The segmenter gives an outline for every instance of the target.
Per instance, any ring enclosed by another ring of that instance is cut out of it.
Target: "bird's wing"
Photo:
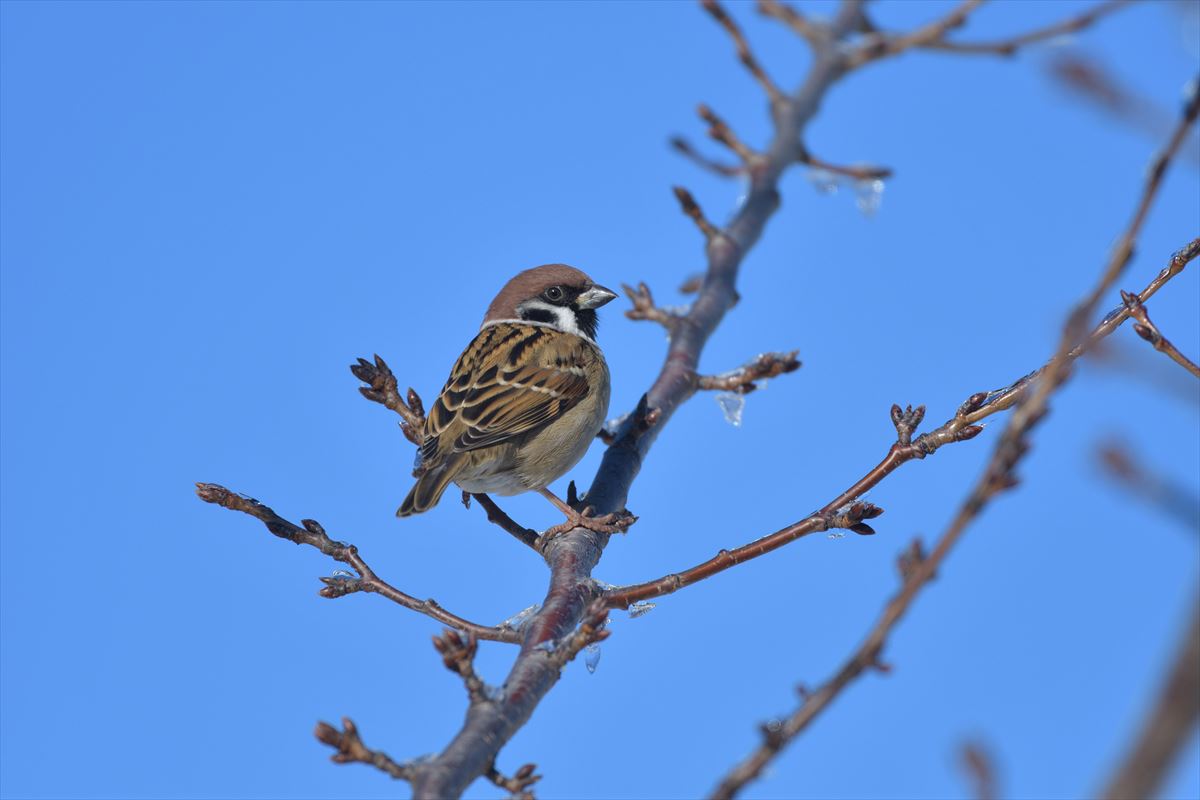
[[[486,326],[464,352],[426,419],[425,441],[421,449],[421,462],[433,464],[452,454],[467,452],[517,439],[536,430],[560,416],[584,398],[589,393],[586,366],[595,356],[586,349],[594,346],[582,338],[547,327],[506,323]]]

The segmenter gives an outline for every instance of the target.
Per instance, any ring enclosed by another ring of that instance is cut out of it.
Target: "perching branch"
[[[995,497],[1017,485],[1016,467],[1029,450],[1027,435],[1045,417],[1050,397],[1070,378],[1070,365],[1096,338],[1095,332],[1083,338],[1079,326],[1093,314],[1101,296],[1118,278],[1130,260],[1134,244],[1161,185],[1161,179],[1197,114],[1197,99],[1194,95],[1186,106],[1179,125],[1165,149],[1158,155],[1146,180],[1134,212],[1097,282],[1068,314],[1056,352],[1029,389],[1013,400],[1017,405],[993,451],[993,455],[954,518],[928,557],[919,558],[920,550],[915,548],[907,552],[901,571],[904,577],[900,591],[891,599],[861,645],[829,680],[805,697],[801,705],[753,753],[727,773],[713,793],[713,798],[732,798],[751,781],[842,692],[844,688],[867,671],[880,666],[882,652],[890,634],[909,609],[917,595],[929,583],[968,527]],[[897,423],[898,438],[902,441],[911,430],[909,425]],[[893,419],[905,416],[893,409]],[[965,416],[984,410],[986,404]],[[973,406],[978,394],[965,405]]]
[[[1163,353],[1184,368],[1195,377],[1200,378],[1200,368],[1180,352],[1173,343],[1163,336],[1157,326],[1151,321],[1143,304],[1138,296],[1122,291],[1121,296],[1130,314],[1136,321],[1132,328],[1143,339],[1151,344],[1155,350]]]
[[[470,494],[463,491],[463,505],[469,508],[472,497],[486,512],[488,521],[500,527],[519,541],[540,554],[539,537],[538,532],[520,525],[507,514],[486,494]]]
[[[520,642],[520,636],[516,631],[479,625],[444,610],[434,599],[420,600],[405,593],[379,578],[359,555],[356,547],[331,539],[320,524],[313,520],[302,520],[302,528],[278,516],[273,510],[253,499],[233,492],[217,484],[197,483],[197,494],[203,501],[247,514],[260,520],[273,535],[296,543],[310,545],[336,561],[349,565],[358,573],[358,577],[338,576],[320,578],[327,585],[319,591],[322,597],[337,598],[360,591],[378,594],[398,604],[481,639],[504,642]]]

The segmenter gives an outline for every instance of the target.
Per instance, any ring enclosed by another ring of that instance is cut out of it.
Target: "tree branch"
[[[1128,449],[1116,443],[1109,443],[1099,449],[1098,455],[1105,472],[1130,492],[1155,508],[1172,517],[1196,533],[1200,533],[1200,499],[1192,489],[1173,483],[1165,476],[1152,473],[1140,464]]]
[[[1028,451],[1027,434],[1046,416],[1049,399],[1068,379],[1072,362],[1096,338],[1094,333],[1080,341],[1079,327],[1094,311],[1103,292],[1115,282],[1129,262],[1137,236],[1158,191],[1163,174],[1197,114],[1197,98],[1193,94],[1169,143],[1154,163],[1144,185],[1134,213],[1096,284],[1067,316],[1056,352],[1028,392],[1022,393],[986,467],[929,556],[924,558],[919,547],[910,548],[901,564],[902,588],[889,602],[861,645],[832,677],[805,698],[800,706],[749,756],[723,777],[711,797],[732,798],[760,775],[765,767],[828,706],[846,687],[866,671],[881,667],[880,656],[891,632],[908,611],[917,595],[931,580],[968,527],[997,495],[1017,485],[1016,467]],[[899,446],[914,426],[894,407]],[[974,406],[980,395],[974,395],[964,407]]]
[[[797,370],[802,364],[797,358],[798,350],[784,353],[776,352],[763,353],[735,370],[713,376],[703,375],[697,377],[697,389],[704,390],[730,391],[739,394],[748,394],[759,388],[756,381],[768,379]]]
[[[735,44],[739,59],[767,94],[770,101],[773,105],[784,99],[784,94],[767,75],[751,51],[742,31],[722,7],[714,0],[702,0],[702,7],[724,28]]]
[[[1100,796],[1105,800],[1126,800],[1130,798],[1150,798],[1156,796],[1170,766],[1184,746],[1200,718],[1200,688],[1197,684],[1197,677],[1200,673],[1200,597],[1192,604],[1194,610],[1178,647],[1175,659],[1163,683],[1153,708],[1128,753]]]
[[[1008,38],[989,42],[958,42],[941,39],[936,39],[920,46],[929,49],[964,54],[984,54],[1010,56],[1026,46],[1048,40],[1085,29],[1102,17],[1123,7],[1130,4],[1130,0],[1106,0],[1083,13],[1051,25]]]
[[[339,730],[326,722],[318,722],[314,731],[315,738],[338,751],[330,757],[336,763],[363,763],[373,766],[398,780],[412,780],[412,764],[399,764],[381,751],[370,750],[362,743],[356,726],[351,719],[343,717],[342,721],[343,729]]]
[[[1155,350],[1163,353],[1190,373],[1195,377],[1200,378],[1200,368],[1180,352],[1173,343],[1163,336],[1157,326],[1151,321],[1143,304],[1138,296],[1122,291],[1121,295],[1130,314],[1136,321],[1132,328],[1143,339],[1151,344]]]
[[[379,578],[359,555],[356,547],[331,539],[320,524],[313,520],[302,520],[302,528],[278,516],[273,510],[253,499],[233,492],[217,484],[197,483],[197,494],[203,501],[244,513],[261,521],[273,535],[300,544],[312,546],[336,561],[349,565],[358,573],[360,577],[338,576],[320,578],[326,585],[320,592],[322,597],[335,598],[361,591],[378,594],[404,607],[418,612],[481,639],[504,642],[520,642],[520,634],[516,631],[479,625],[446,611],[433,599],[419,600],[403,592]]]
[[[471,494],[463,491],[463,505],[469,508],[472,497],[486,512],[488,521],[500,527],[519,541],[540,554],[542,553],[538,532],[520,525],[508,515],[486,494]]]
[[[381,404],[399,414],[402,419],[401,428],[405,436],[414,444],[421,446],[425,419],[423,404],[418,394],[410,387],[407,393],[407,403],[401,398],[396,378],[384,360],[376,353],[373,363],[361,358],[349,368],[356,377],[368,385],[359,389],[362,395],[368,399]]]

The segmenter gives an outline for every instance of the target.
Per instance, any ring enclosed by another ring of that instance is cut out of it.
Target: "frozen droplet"
[[[556,642],[553,640],[549,640],[538,643],[533,649],[548,652],[553,652],[556,648]]]
[[[493,702],[498,702],[503,698],[505,693],[503,686],[499,686],[485,685],[484,690],[484,694],[486,699]]]
[[[592,581],[595,586],[600,590],[604,592],[610,591],[617,588],[615,585],[593,578]]]
[[[597,643],[591,643],[584,648],[585,660],[585,666],[589,673],[595,673],[601,657],[601,646]]]
[[[435,759],[435,754],[431,753],[427,753],[416,757],[401,764],[402,767],[414,767],[431,762]]]
[[[655,603],[646,601],[634,602],[629,606],[628,611],[630,618],[636,618],[644,615],[656,607]]]
[[[742,415],[745,403],[745,399],[744,395],[733,392],[720,392],[715,395],[716,401],[721,409],[726,421],[736,427],[740,427],[742,420]]]
[[[526,608],[509,618],[500,623],[499,627],[512,630],[520,630],[537,612],[540,608],[539,604],[535,604]]]
[[[357,575],[345,570],[340,569],[333,571],[331,578],[338,581],[353,580],[357,579]]]
[[[864,179],[855,182],[856,206],[867,217],[873,216],[881,206],[885,185],[883,179]]]
[[[660,310],[672,315],[681,317],[686,316],[690,313],[692,308],[691,304],[686,304],[682,305],[676,305],[660,306]]]
[[[831,531],[827,533],[827,539],[840,539],[845,537],[846,533],[843,531]]]
[[[820,194],[829,195],[837,194],[840,184],[840,178],[835,174],[823,168],[811,168],[806,175],[809,181]]]

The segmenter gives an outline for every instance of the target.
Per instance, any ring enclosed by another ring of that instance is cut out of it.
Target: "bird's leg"
[[[590,505],[578,510],[562,500],[545,488],[536,490],[566,515],[567,520],[546,530],[542,535],[542,542],[546,541],[552,537],[578,527],[584,528],[595,532],[608,534],[624,532],[638,519],[627,511],[611,513],[600,516],[590,516],[593,510]]]
[[[519,524],[510,517],[486,494],[480,493],[473,494],[463,491],[462,496],[462,503],[468,508],[473,497],[487,513],[488,521],[497,525],[520,541],[537,551],[538,533]]]

